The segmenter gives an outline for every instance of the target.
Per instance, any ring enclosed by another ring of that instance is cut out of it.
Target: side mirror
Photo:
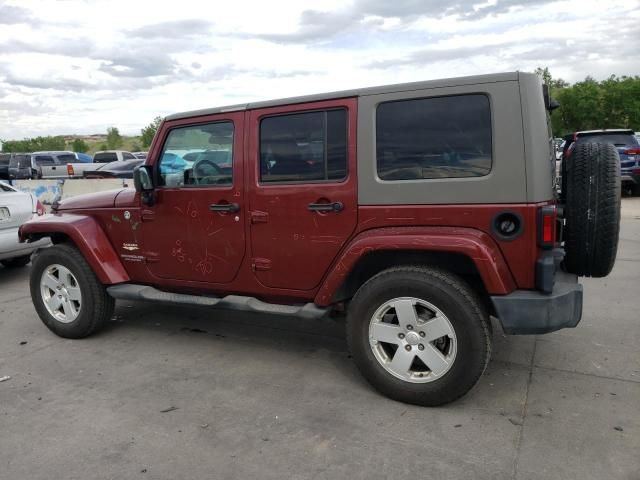
[[[152,178],[150,171],[150,167],[142,165],[135,168],[133,174],[134,185],[137,192],[141,192],[142,201],[144,205],[153,206],[155,202],[154,188]]]
[[[143,165],[135,168],[133,174],[134,185],[137,192],[147,192],[152,191],[154,187],[150,172],[148,167]]]

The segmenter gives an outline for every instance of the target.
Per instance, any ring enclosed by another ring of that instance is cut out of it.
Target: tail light
[[[72,164],[67,164],[67,172],[68,176],[73,177],[74,175],[74,169]]]
[[[549,249],[554,247],[556,239],[556,233],[557,211],[556,206],[551,205],[538,208],[538,219],[537,223],[538,231],[538,245],[542,248]]]
[[[640,155],[640,148],[630,148],[632,149],[627,149],[623,150],[623,153],[627,155]]]
[[[39,216],[41,216],[45,214],[45,209],[42,203],[38,200],[37,199],[36,206],[36,214]]]
[[[631,174],[632,172],[632,175],[636,176],[640,176],[640,168],[636,168],[632,169]]]

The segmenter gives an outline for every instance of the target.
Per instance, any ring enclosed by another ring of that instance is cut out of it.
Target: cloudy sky
[[[0,0],[0,139],[15,139],[39,135],[103,133],[108,126],[117,126],[122,133],[135,134],[154,117],[180,111],[280,97],[390,83],[515,70],[531,71],[538,66],[548,66],[554,76],[573,82],[590,75],[599,79],[614,75],[640,75],[640,0],[321,0],[145,1],[95,0],[73,1]]]

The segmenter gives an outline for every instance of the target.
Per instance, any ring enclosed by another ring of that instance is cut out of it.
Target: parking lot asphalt
[[[29,268],[18,270],[0,269],[0,377],[12,377],[0,384],[0,479],[289,479],[445,478],[450,479],[640,479],[640,317],[638,310],[640,275],[640,198],[624,199],[620,247],[614,272],[606,279],[583,279],[585,294],[583,320],[577,328],[542,336],[507,337],[494,330],[494,353],[486,375],[467,396],[451,405],[431,409],[396,403],[374,392],[357,372],[348,355],[340,321],[311,322],[267,316],[119,301],[114,319],[103,332],[81,341],[57,338],[42,325],[33,308],[28,291]]]

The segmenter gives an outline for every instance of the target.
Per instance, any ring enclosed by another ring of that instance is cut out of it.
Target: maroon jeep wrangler
[[[23,225],[20,234],[24,242],[50,237],[55,246],[40,251],[33,261],[30,284],[34,306],[45,325],[62,338],[82,338],[96,331],[111,318],[115,299],[142,300],[280,314],[310,319],[346,310],[348,342],[356,365],[375,388],[394,399],[428,406],[453,401],[471,389],[489,364],[493,315],[507,334],[540,334],[578,325],[582,314],[582,289],[577,276],[606,276],[613,267],[617,247],[620,210],[620,181],[617,151],[610,144],[580,144],[565,167],[566,191],[556,194],[554,151],[547,113],[554,107],[537,75],[506,73],[380,87],[187,112],[166,117],[157,132],[146,163],[134,175],[135,188],[72,197],[53,206],[53,213]]]

